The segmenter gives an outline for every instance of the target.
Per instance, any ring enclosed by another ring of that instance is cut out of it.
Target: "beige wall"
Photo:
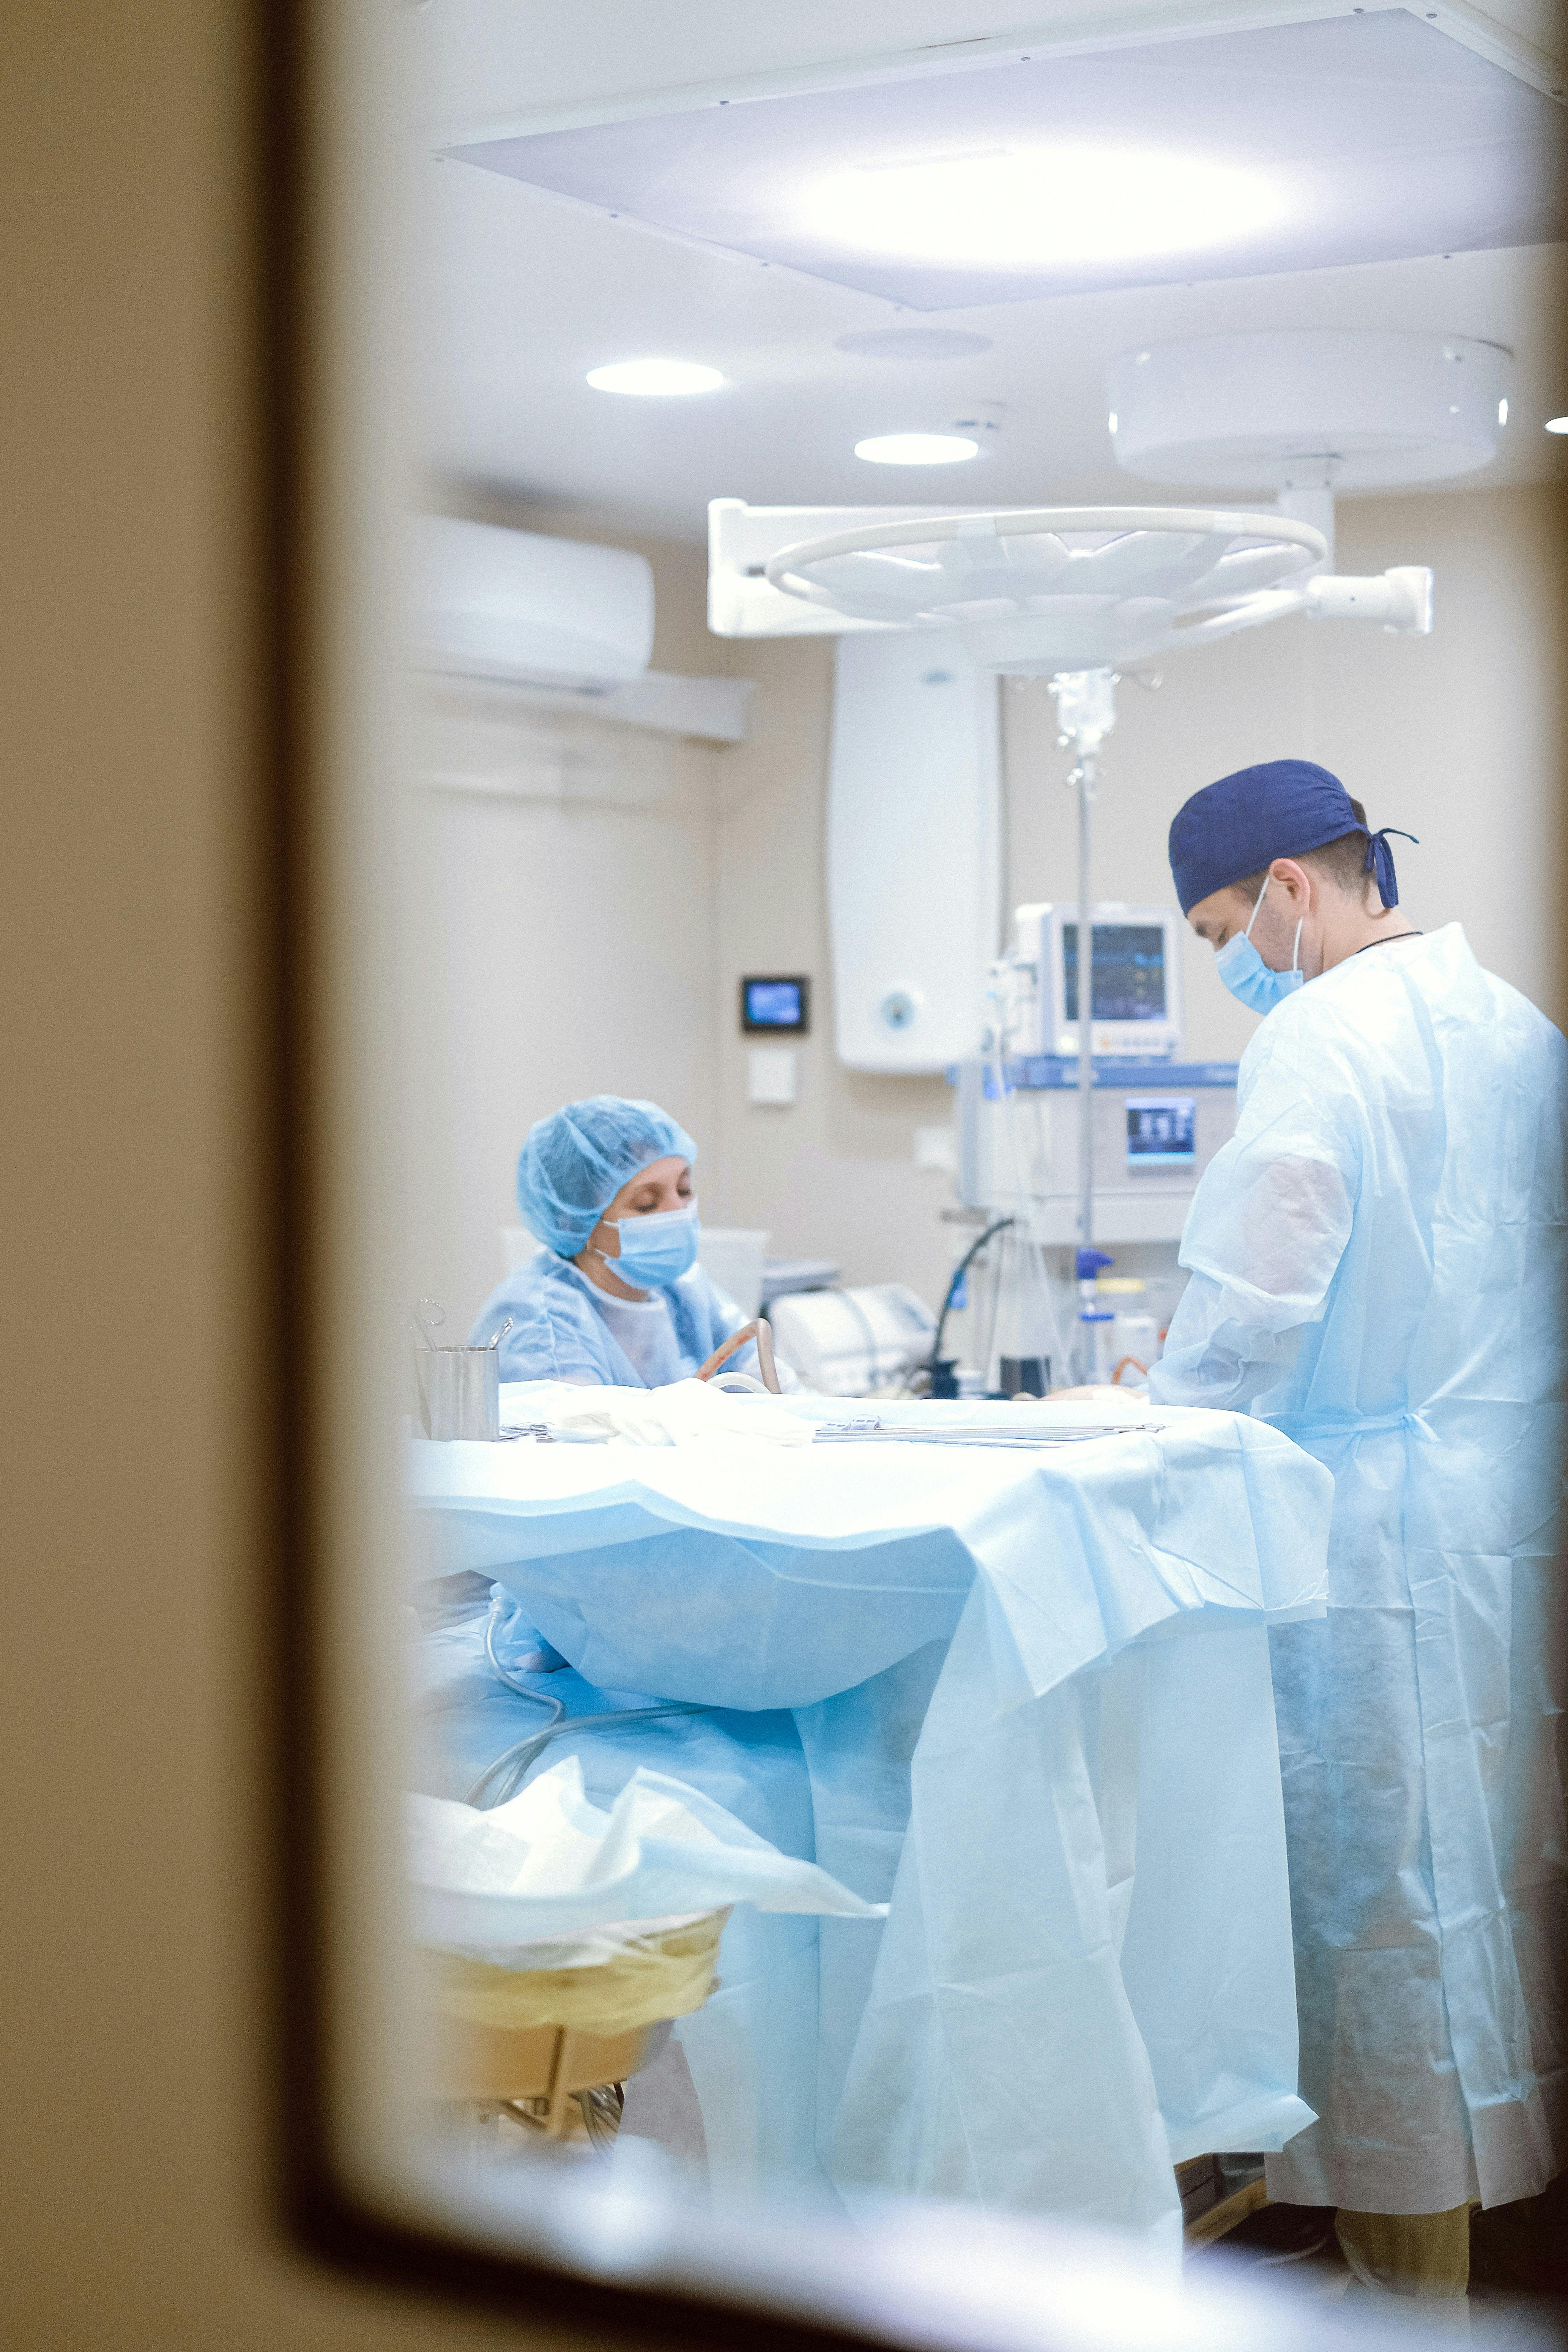
[[[771,1228],[774,1255],[831,1256],[850,1282],[908,1281],[929,1297],[939,1293],[952,1259],[935,1213],[952,1195],[948,1181],[912,1165],[913,1128],[948,1120],[952,1099],[944,1079],[883,1076],[848,1071],[837,1059],[827,926],[824,837],[833,670],[831,641],[805,639],[731,645],[729,660],[759,684],[752,739],[727,755],[722,772],[718,862],[719,950],[714,1001],[719,1043],[722,1202],[728,1223]],[[807,971],[814,980],[813,1031],[798,1048],[798,1101],[790,1109],[751,1106],[745,1100],[745,1043],[738,1025],[737,982],[745,971]]]
[[[1170,904],[1165,833],[1183,798],[1227,769],[1289,752],[1317,759],[1339,772],[1378,823],[1403,824],[1422,845],[1394,844],[1405,906],[1421,927],[1462,919],[1478,955],[1562,1022],[1566,1006],[1555,886],[1563,845],[1564,581],[1568,501],[1559,490],[1472,491],[1342,503],[1337,566],[1347,572],[1424,561],[1436,571],[1436,625],[1429,639],[1405,639],[1358,625],[1288,621],[1169,661],[1158,691],[1123,683],[1097,807],[1096,894]],[[876,1078],[843,1070],[833,1055],[823,843],[832,663],[821,640],[730,646],[729,657],[761,682],[756,734],[721,767],[717,992],[724,1213],[731,1222],[771,1225],[781,1251],[839,1255],[848,1280],[910,1279],[935,1303],[952,1255],[938,1213],[952,1195],[944,1179],[913,1166],[914,1129],[947,1118],[951,1097],[941,1079]],[[1006,903],[1077,896],[1076,828],[1051,700],[1043,683],[1003,686],[1008,853]],[[801,1100],[793,1111],[748,1108],[733,1008],[734,977],[746,967],[812,971],[819,992],[816,1035],[801,1053]],[[1256,1024],[1219,986],[1208,950],[1188,937],[1184,969],[1188,1049],[1195,1059],[1237,1056]]]
[[[655,1098],[710,1149],[720,1129],[712,1002],[718,922],[716,792],[727,752],[714,746],[623,728],[600,730],[600,740],[635,764],[649,795],[640,806],[595,798],[557,801],[416,789],[416,919],[425,931],[424,986],[436,1017],[410,1024],[424,1064],[414,1095],[419,1164],[414,1209],[418,1286],[466,1325],[503,1271],[497,1228],[519,1222],[513,1185],[519,1146],[531,1120],[585,1093],[612,1092]],[[448,491],[435,499],[444,510],[584,540],[608,540],[645,554],[655,571],[655,668],[684,675],[720,667],[705,624],[705,574],[690,549],[646,541],[580,516],[536,512],[498,496]],[[519,726],[550,729],[552,716],[504,693],[490,699]]]
[[[257,265],[248,216],[256,122],[246,11],[188,0],[58,0],[7,13],[0,126],[9,180],[0,226],[7,588],[0,677],[5,719],[4,1289],[9,1335],[4,1402],[5,1622],[0,1659],[6,1871],[0,1921],[5,2039],[0,2339],[18,2352],[400,2352],[588,2341],[331,2274],[285,2244],[274,2210],[275,1793],[269,1776],[277,1486],[267,1439],[274,1400],[267,1074],[270,1047],[268,766],[256,677]]]
[[[1480,959],[1563,1022],[1565,975],[1554,920],[1565,750],[1562,648],[1567,635],[1568,497],[1545,488],[1342,501],[1335,566],[1342,572],[1379,572],[1396,562],[1429,562],[1436,574],[1435,630],[1428,638],[1402,638],[1362,625],[1284,621],[1171,660],[1156,693],[1125,683],[1119,691],[1117,728],[1106,749],[1096,831],[1096,894],[1170,903],[1167,826],[1184,796],[1229,769],[1289,753],[1318,760],[1340,775],[1376,824],[1403,824],[1422,845],[1394,842],[1404,907],[1423,929],[1458,919]],[[1033,684],[1005,688],[1011,853],[1009,900],[1077,896],[1076,839],[1047,689]],[[1189,936],[1184,970],[1189,1047],[1195,1058],[1237,1055],[1256,1024],[1215,979],[1211,953]]]
[[[693,1127],[704,1151],[700,1185],[710,1221],[770,1228],[774,1255],[832,1255],[851,1281],[906,1280],[936,1303],[953,1256],[950,1181],[914,1164],[914,1130],[950,1118],[946,1082],[847,1072],[835,1054],[823,841],[834,656],[827,640],[715,641],[703,625],[704,558],[695,546],[642,541],[607,518],[447,496],[452,510],[643,549],[657,567],[660,667],[748,675],[758,688],[751,738],[734,749],[679,745],[670,799],[646,811],[441,800],[433,817],[432,915],[442,939],[443,1051],[429,1080],[437,1142],[420,1210],[433,1286],[469,1314],[496,1273],[495,1225],[510,1215],[512,1161],[528,1119],[577,1092],[650,1093]],[[1562,1020],[1565,989],[1552,884],[1563,846],[1564,573],[1568,499],[1561,490],[1477,490],[1342,502],[1337,567],[1348,572],[1425,561],[1437,572],[1436,630],[1426,640],[1296,618],[1169,661],[1157,691],[1124,682],[1105,757],[1096,824],[1096,894],[1169,904],[1165,833],[1185,794],[1230,768],[1291,751],[1332,767],[1374,816],[1420,835],[1420,847],[1394,844],[1405,907],[1424,928],[1459,919],[1481,959]],[[1003,684],[1007,856],[1005,903],[1077,896],[1076,829],[1052,702],[1042,682]],[[735,984],[744,971],[806,971],[815,980],[814,1034],[798,1047],[799,1097],[788,1110],[748,1105]],[[1187,1048],[1194,1058],[1235,1058],[1255,1024],[1218,984],[1207,950],[1184,940]]]

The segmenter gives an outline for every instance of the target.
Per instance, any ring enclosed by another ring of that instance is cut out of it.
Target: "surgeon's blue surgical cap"
[[[1215,892],[1265,870],[1276,857],[1295,857],[1364,828],[1342,783],[1325,769],[1307,761],[1286,759],[1258,764],[1227,775],[1194,794],[1178,812],[1169,835],[1169,859],[1183,913]],[[1397,883],[1387,837],[1388,828],[1370,835],[1363,870],[1374,876],[1384,907],[1398,903]]]
[[[585,1245],[602,1213],[624,1184],[652,1162],[669,1156],[694,1161],[698,1147],[685,1130],[653,1102],[601,1095],[573,1103],[532,1125],[520,1156],[516,1193],[523,1220],[537,1238],[562,1257],[574,1257]]]

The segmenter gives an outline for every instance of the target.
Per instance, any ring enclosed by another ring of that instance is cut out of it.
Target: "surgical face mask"
[[[1237,1000],[1259,1014],[1265,1014],[1305,982],[1299,961],[1302,921],[1297,921],[1291,969],[1279,972],[1265,964],[1249,936],[1270,877],[1266,876],[1245,933],[1232,937],[1216,953],[1215,967],[1225,986]]]
[[[679,1210],[653,1213],[615,1222],[614,1228],[621,1243],[618,1255],[605,1256],[604,1262],[621,1278],[637,1286],[661,1286],[673,1283],[695,1263],[699,1250],[700,1228],[697,1201]]]

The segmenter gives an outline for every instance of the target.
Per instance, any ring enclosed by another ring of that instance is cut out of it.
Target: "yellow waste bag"
[[[616,2033],[699,2010],[716,1985],[715,1965],[720,1937],[731,1913],[728,1909],[646,1935],[628,1929],[605,1961],[589,1966],[531,1969],[500,1967],[447,1953],[427,1952],[434,2006],[442,2017],[465,2023],[512,2030],[553,2026],[594,2033]]]

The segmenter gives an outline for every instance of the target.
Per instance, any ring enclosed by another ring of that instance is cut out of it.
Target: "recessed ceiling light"
[[[843,247],[945,267],[984,265],[997,270],[1113,262],[1197,252],[1252,236],[1283,211],[1282,193],[1262,173],[1187,154],[1113,148],[1034,147],[832,171],[805,190],[800,209],[812,233]]]
[[[603,391],[639,396],[672,396],[705,393],[721,387],[725,380],[719,371],[704,364],[660,358],[647,358],[612,363],[591,370],[585,379],[591,387]]]
[[[1498,423],[1500,426],[1505,426],[1508,421],[1509,404],[1506,396],[1500,399],[1498,406]]]
[[[910,466],[943,465],[968,460],[979,455],[980,444],[967,436],[942,433],[908,433],[869,437],[855,444],[856,457],[878,464]]]
[[[1549,433],[1556,435],[1568,435],[1568,414],[1546,420],[1545,428]]]

